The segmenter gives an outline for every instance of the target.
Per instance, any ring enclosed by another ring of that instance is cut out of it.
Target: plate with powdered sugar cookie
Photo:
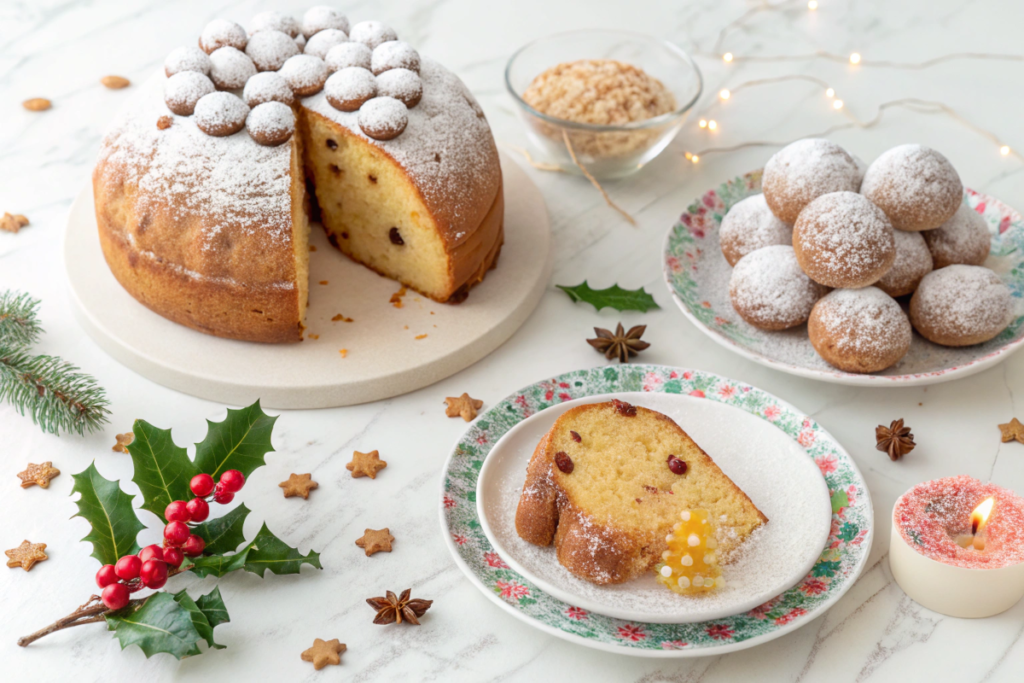
[[[822,138],[795,141],[772,156],[764,167],[709,190],[691,204],[668,233],[663,250],[663,271],[672,296],[686,317],[717,342],[751,360],[788,373],[843,384],[878,386],[931,384],[971,375],[1004,360],[1024,342],[1024,217],[994,197],[964,187],[953,165],[938,151],[912,143],[892,148],[867,165],[838,145]]]

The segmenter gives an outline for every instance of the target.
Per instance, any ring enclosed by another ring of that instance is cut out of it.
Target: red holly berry
[[[205,542],[202,537],[195,535],[190,535],[185,543],[183,547],[184,554],[190,557],[195,557],[201,555],[205,547]]]
[[[194,495],[198,497],[206,497],[213,491],[215,483],[211,475],[203,473],[194,476],[190,482],[190,487]]]
[[[163,549],[158,545],[153,544],[142,549],[138,555],[143,564],[152,559],[163,561]]]
[[[168,568],[166,563],[160,560],[151,559],[143,564],[141,569],[140,576],[142,583],[147,587],[153,589],[159,589],[166,583],[168,576]]]
[[[118,577],[115,570],[115,565],[108,564],[103,566],[97,571],[95,579],[99,588],[105,588],[110,585],[118,582]]]
[[[119,559],[115,565],[115,573],[122,580],[129,581],[138,577],[142,566],[142,562],[138,556],[134,555],[128,555]]]
[[[231,492],[222,487],[222,484],[218,483],[216,486],[214,493],[214,501],[220,504],[228,504],[234,499],[234,493]]]
[[[208,504],[203,498],[194,498],[187,503],[187,508],[193,522],[203,522],[208,518],[210,509]]]
[[[119,583],[115,583],[105,587],[102,592],[102,600],[109,610],[119,610],[125,607],[128,603],[130,599],[128,588],[123,584]]]
[[[164,562],[171,568],[178,568],[182,564],[184,557],[181,549],[174,547],[169,547],[164,549],[163,550]]]
[[[172,546],[180,546],[186,542],[190,534],[189,528],[185,523],[178,521],[173,521],[166,525],[164,531],[164,537],[168,544]]]
[[[219,483],[225,490],[231,493],[236,493],[241,490],[245,482],[245,477],[239,470],[228,470],[221,475]]]
[[[189,522],[191,518],[185,501],[178,500],[170,503],[165,510],[165,519],[169,522],[177,521],[180,522]]]

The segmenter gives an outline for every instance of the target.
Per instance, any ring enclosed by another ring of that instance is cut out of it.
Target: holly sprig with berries
[[[196,445],[194,460],[172,440],[170,430],[160,429],[140,419],[133,424],[134,440],[127,446],[134,465],[134,480],[142,495],[142,508],[155,514],[165,522],[162,545],[138,546],[137,535],[145,528],[132,503],[135,497],[124,492],[117,481],[106,480],[93,465],[74,477],[79,515],[91,524],[91,532],[81,540],[93,543],[93,555],[102,565],[94,578],[102,594],[94,595],[74,612],[17,642],[23,647],[51,633],[75,626],[104,622],[123,647],[138,645],[148,657],[161,651],[180,658],[200,654],[199,641],[204,640],[210,649],[224,647],[214,641],[213,628],[230,620],[218,587],[195,600],[184,590],[173,592],[162,591],[169,578],[189,571],[199,577],[222,576],[241,569],[263,577],[268,570],[275,574],[298,574],[303,563],[321,569],[319,554],[313,551],[304,555],[275,536],[264,523],[256,537],[246,542],[242,527],[250,511],[243,503],[222,516],[210,519],[211,504],[228,505],[254,471],[265,464],[265,455],[273,450],[271,436],[276,417],[265,415],[258,402],[244,409],[230,410],[222,423],[209,421],[206,437]],[[144,590],[156,591],[142,597],[132,596]]]

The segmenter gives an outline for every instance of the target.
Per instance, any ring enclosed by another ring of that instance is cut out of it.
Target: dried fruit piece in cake
[[[662,553],[662,560],[655,568],[658,582],[679,594],[688,595],[704,593],[723,586],[717,552],[718,544],[715,536],[714,523],[706,509],[681,510],[680,518],[666,538],[668,549]]]

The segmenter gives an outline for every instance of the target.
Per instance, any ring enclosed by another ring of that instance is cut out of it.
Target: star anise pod
[[[606,358],[610,360],[618,358],[621,363],[628,363],[629,357],[649,348],[650,344],[640,339],[646,329],[645,325],[634,326],[626,333],[622,324],[619,322],[614,333],[606,329],[594,327],[597,337],[593,339],[587,339],[588,343],[596,349],[604,354]]]
[[[406,589],[397,597],[393,592],[387,591],[385,597],[378,597],[367,599],[367,603],[377,611],[373,624],[385,625],[392,623],[401,623],[405,621],[414,625],[420,625],[418,619],[431,607],[433,600],[410,599],[411,589]]]
[[[882,425],[876,427],[877,450],[886,452],[891,460],[895,461],[913,450],[916,445],[911,429],[905,426],[902,418],[892,422],[888,428]]]

